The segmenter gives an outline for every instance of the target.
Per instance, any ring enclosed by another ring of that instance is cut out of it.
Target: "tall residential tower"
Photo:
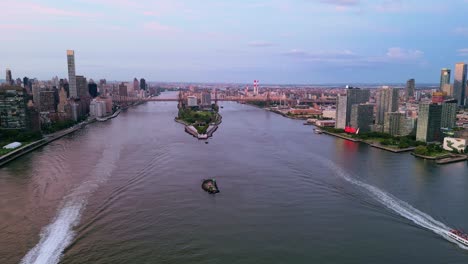
[[[74,98],[78,98],[78,94],[76,81],[75,62],[74,51],[72,50],[67,50],[67,55],[68,71],[69,81],[68,79],[69,85],[69,96]]]
[[[445,85],[449,85],[450,83],[451,74],[451,70],[446,68],[443,68],[441,71],[440,81],[440,85],[439,89],[442,91],[444,91],[444,87]],[[453,95],[448,95],[451,96]]]
[[[455,67],[454,85],[453,90],[453,98],[457,100],[459,106],[463,106],[464,104],[465,94],[467,69],[467,65],[464,63],[457,63]]]
[[[415,87],[415,79],[409,79],[406,84],[406,94],[405,92],[406,97],[406,101],[410,100],[409,99],[409,98],[414,97]]]
[[[356,104],[361,104],[365,103],[369,101],[370,94],[370,90],[364,90],[357,88],[350,87],[346,89],[346,96],[338,96],[337,100],[336,123],[336,128],[344,129],[345,127],[350,125],[351,117],[352,106]]]

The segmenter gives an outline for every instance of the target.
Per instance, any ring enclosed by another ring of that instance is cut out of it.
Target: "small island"
[[[211,97],[210,95],[202,92],[202,99],[200,103],[196,96],[187,96],[187,100],[179,100],[178,109],[179,107],[178,115],[175,119],[176,121],[185,125],[185,131],[190,134],[199,139],[206,139],[212,136],[215,131],[217,130],[218,126],[221,122],[222,117],[219,113],[219,106],[215,103],[211,105]]]

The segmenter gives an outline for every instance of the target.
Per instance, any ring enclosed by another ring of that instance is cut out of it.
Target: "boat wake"
[[[385,192],[374,186],[355,179],[341,168],[329,160],[316,156],[319,159],[331,169],[339,176],[346,181],[360,188],[377,201],[390,210],[420,226],[437,234],[449,241],[456,244],[463,249],[468,250],[468,248],[459,242],[449,237],[448,233],[451,228],[427,214],[413,207],[409,204]]]
[[[99,162],[92,171],[91,179],[84,182],[63,199],[62,205],[53,221],[41,231],[40,240],[37,245],[28,252],[20,262],[22,264],[51,264],[59,262],[64,250],[71,244],[75,235],[73,229],[79,222],[83,211],[86,206],[89,196],[104,182],[108,179],[115,167],[120,155],[120,151],[110,147],[104,150],[103,155]]]

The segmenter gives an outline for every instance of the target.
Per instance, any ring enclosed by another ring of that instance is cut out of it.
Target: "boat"
[[[211,194],[214,194],[219,193],[219,190],[215,179],[204,179],[202,185],[202,189]]]
[[[314,131],[315,134],[321,134],[324,132],[319,129],[315,128]]]
[[[460,243],[461,243],[465,246],[468,246],[468,234],[465,233],[459,230],[453,229],[447,233],[449,237],[455,240]]]

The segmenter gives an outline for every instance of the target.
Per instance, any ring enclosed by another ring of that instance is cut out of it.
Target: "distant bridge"
[[[263,97],[235,97],[229,96],[231,97],[223,97],[212,100],[215,101],[222,101],[245,102],[268,102],[273,103],[277,102],[294,103],[294,104],[301,103],[329,104],[335,104],[336,100],[312,99],[290,99],[278,97],[269,97],[271,98]],[[113,96],[113,101],[118,102],[177,102],[181,99],[175,98],[161,98],[157,97],[141,98],[130,97],[118,96]]]

